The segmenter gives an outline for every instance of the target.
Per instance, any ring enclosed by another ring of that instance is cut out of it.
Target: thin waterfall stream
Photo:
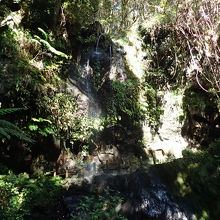
[[[92,68],[90,66],[90,62],[89,58],[88,58],[83,66],[83,75],[85,86],[86,93],[87,95],[88,101],[87,106],[88,104],[88,116],[91,117],[98,118],[100,116],[101,112],[101,111],[98,100],[97,99],[95,96],[94,92],[92,88],[92,84],[91,79],[93,72]]]
[[[95,52],[98,53],[98,49],[99,43],[100,40],[103,35],[104,34],[100,34],[97,41],[96,46]]]
[[[109,50],[109,57],[110,63],[110,67],[111,69],[112,56],[112,47],[110,45]]]

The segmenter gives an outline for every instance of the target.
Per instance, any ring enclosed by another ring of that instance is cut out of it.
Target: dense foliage
[[[169,181],[181,198],[193,197],[198,203],[198,216],[204,219],[217,219],[219,212],[218,205],[219,185],[219,139],[213,140],[219,137],[219,106],[220,79],[219,71],[220,43],[219,32],[220,28],[219,13],[220,4],[218,0],[93,0],[71,0],[37,0],[1,0],[0,8],[0,105],[0,159],[9,165],[12,159],[18,157],[27,171],[38,158],[51,158],[44,156],[55,152],[51,166],[56,168],[56,161],[62,151],[68,149],[78,155],[87,154],[91,146],[97,147],[98,132],[107,128],[112,128],[124,128],[125,133],[138,137],[135,141],[141,141],[142,135],[141,126],[144,120],[155,130],[160,126],[160,117],[163,112],[160,91],[185,89],[183,103],[184,114],[182,119],[190,131],[188,135],[204,141],[202,146],[206,148],[212,142],[208,149],[194,153],[186,151],[183,159],[166,164],[164,169],[169,171]],[[61,188],[61,180],[41,176],[33,178],[26,174],[16,174],[1,166],[0,185],[0,219],[21,219],[41,210],[45,211],[46,207],[54,203]],[[89,55],[94,60],[94,48],[98,46],[98,39],[102,42],[100,47],[108,57],[105,62],[93,62],[91,69],[92,87],[86,89],[100,97],[105,105],[104,117],[97,120],[89,117],[85,113],[81,114],[79,102],[81,97],[73,95],[69,88],[68,79],[72,66],[76,69],[74,77],[80,82],[83,78],[81,73],[83,64]],[[100,196],[86,197],[78,211],[87,212],[91,219],[110,218],[124,219],[115,212],[115,203],[122,202],[121,197],[114,192],[106,191],[105,197]],[[123,47],[135,48],[133,58],[143,51],[146,55],[141,61],[144,65],[144,73],[141,79],[136,77],[126,60],[126,52],[123,52]],[[115,54],[121,54],[124,60],[127,77],[124,81],[116,78],[110,79],[112,61]],[[136,30],[142,44],[139,48],[128,36],[131,30]],[[123,141],[118,137],[121,142],[138,148],[138,143],[130,144],[129,140]],[[192,122],[196,118],[196,129],[192,130]],[[200,198],[202,193],[206,195],[206,200]],[[119,46],[114,40],[124,42]],[[59,144],[50,142],[51,139],[56,140]],[[25,162],[31,158],[27,166]],[[192,117],[189,112],[194,112]],[[119,146],[120,150],[125,146]]]
[[[129,120],[133,121],[134,124],[138,124],[138,121],[139,123],[141,119],[144,119],[144,112],[139,103],[137,102],[140,90],[138,81],[133,80],[128,80],[124,83],[119,82],[121,81],[113,81],[111,86],[112,90],[112,94],[107,105],[107,110],[111,117],[113,117],[119,120]]]
[[[2,138],[4,137],[10,139],[12,134],[14,136],[15,136],[28,142],[32,142],[32,140],[25,135],[18,127],[8,121],[0,119],[0,137]],[[0,116],[16,111],[20,110],[22,109],[10,108],[8,109],[0,109]]]
[[[28,174],[23,174],[15,175],[12,171],[8,171],[5,167],[1,165],[0,186],[0,215],[1,219],[24,219],[24,217],[32,216],[33,217],[41,217],[48,212],[48,207],[51,207],[57,203],[55,203],[62,189],[61,184],[61,179],[57,178],[49,178],[45,176],[40,176],[36,178],[30,178]],[[41,210],[42,216],[39,216],[39,210]]]
[[[177,85],[179,83],[196,81],[203,90],[215,93],[218,97],[219,87],[219,76],[217,76],[219,59],[219,28],[218,11],[219,3],[216,1],[204,0],[206,1],[177,1],[175,5],[172,1],[162,1],[155,9],[150,12],[151,17],[150,21],[142,25],[141,29],[141,33],[144,38],[145,46],[149,53],[148,58],[151,69],[150,78],[155,77],[158,79],[158,85],[161,86],[161,80]]]
[[[97,195],[85,196],[77,208],[78,212],[79,210],[79,215],[73,216],[73,214],[71,220],[79,220],[88,218],[92,220],[105,219],[109,219],[114,218],[120,220],[125,220],[126,218],[120,215],[117,211],[117,207],[119,207],[123,203],[123,199],[119,192],[117,192],[108,188],[107,187],[101,195]]]
[[[194,153],[189,150],[185,150],[183,159],[176,160],[160,167],[162,175],[165,181],[176,194],[177,196],[191,204],[192,209],[196,210],[197,217],[200,219],[217,219],[220,213],[218,196],[220,192],[219,190],[220,188],[220,172],[220,142],[218,138],[216,141],[212,143],[206,151],[202,151]]]

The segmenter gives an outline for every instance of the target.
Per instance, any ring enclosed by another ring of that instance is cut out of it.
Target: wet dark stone
[[[144,220],[148,219],[163,220],[182,220],[193,219],[193,216],[190,212],[186,207],[185,204],[174,199],[165,185],[163,185],[158,177],[155,172],[150,169],[139,169],[133,173],[122,175],[115,175],[105,174],[94,177],[93,182],[89,185],[84,186],[85,192],[82,188],[81,191],[77,190],[73,190],[67,193],[63,198],[63,205],[65,209],[66,213],[66,218],[71,215],[69,214],[81,216],[81,213],[77,209],[78,206],[83,199],[83,196],[88,196],[95,195],[87,189],[91,189],[91,185],[95,185],[98,187],[98,193],[102,193],[106,187],[119,191],[124,198],[124,202],[119,212],[123,216],[130,220]]]

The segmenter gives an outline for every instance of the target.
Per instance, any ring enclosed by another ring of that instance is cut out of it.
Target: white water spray
[[[96,51],[95,49],[96,53],[98,53],[98,49],[99,43],[100,40],[103,35],[104,34],[100,34],[97,41],[96,46]]]

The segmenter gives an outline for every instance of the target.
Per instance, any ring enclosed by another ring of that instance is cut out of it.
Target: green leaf
[[[40,122],[39,119],[35,118],[32,118],[31,120],[36,122]]]
[[[32,131],[34,131],[38,130],[39,126],[38,128],[38,125],[37,125],[31,124],[33,125],[29,125],[29,129]]]
[[[48,35],[43,29],[38,27],[38,29],[43,35],[46,41],[47,39],[48,41]]]
[[[47,127],[43,130],[47,133],[50,134],[54,134],[54,130],[51,128]]]
[[[35,35],[34,37],[49,51],[54,54],[58,56],[64,57],[64,58],[68,59],[68,56],[64,53],[55,49],[55,48],[50,45],[50,43],[45,40],[41,39],[39,36]]]
[[[45,130],[40,130],[39,133],[44,136],[46,137],[48,135],[47,132],[43,131]]]
[[[39,119],[35,118],[33,118],[30,120],[37,122],[49,122],[47,123],[52,124],[52,122],[50,120],[42,118],[37,118]]]

